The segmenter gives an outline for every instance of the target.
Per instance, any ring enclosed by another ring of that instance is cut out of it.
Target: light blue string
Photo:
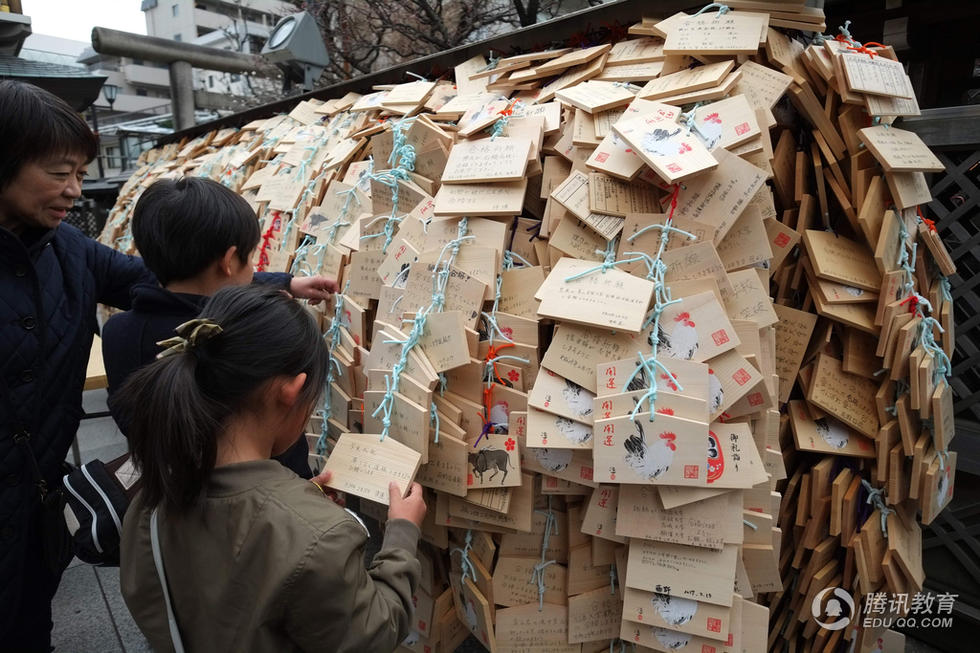
[[[693,107],[688,111],[681,114],[680,117],[687,129],[689,134],[696,126],[696,113],[698,109],[703,103],[699,101],[695,103]]]
[[[641,89],[642,87],[638,85],[631,82],[614,81],[612,86],[623,88],[630,91],[635,92]]]
[[[748,527],[750,527],[753,531],[757,531],[758,530],[758,526],[754,523],[748,520],[744,519],[743,520],[743,524]]]
[[[379,438],[383,441],[390,431],[392,406],[394,402],[394,394],[398,391],[401,375],[407,365],[409,353],[417,345],[423,334],[427,317],[430,313],[441,311],[445,301],[445,291],[448,281],[451,267],[457,255],[462,242],[476,237],[465,235],[468,229],[468,221],[466,217],[460,219],[457,231],[457,238],[450,241],[444,246],[434,267],[439,272],[433,276],[433,295],[431,304],[418,310],[412,322],[413,327],[404,341],[388,340],[384,342],[401,344],[399,359],[392,368],[390,374],[385,376],[386,390],[381,402],[371,416],[376,417],[381,413],[382,431]],[[445,376],[440,373],[440,382],[444,383]],[[448,251],[449,256],[443,261]]]
[[[497,312],[499,303],[501,296],[501,291],[502,279],[501,275],[497,275],[496,282],[496,289],[494,302],[490,313],[480,312],[489,326],[488,339],[490,345],[492,346],[496,334],[509,343],[513,343],[513,340],[506,336],[500,328],[497,319]]]
[[[435,433],[434,442],[437,443],[439,442],[440,420],[438,413],[437,407],[434,401],[430,403],[430,422],[434,425],[435,429]]]
[[[429,80],[425,77],[423,76],[410,71],[406,71],[406,74],[415,78],[420,81],[424,82],[428,82]]]
[[[617,578],[617,569],[614,561],[610,566],[609,577],[610,575],[610,595],[614,595]]]
[[[948,378],[952,372],[950,359],[943,348],[936,343],[934,335],[934,329],[938,329],[941,334],[945,332],[938,320],[930,316],[923,318],[919,325],[918,342],[936,361],[935,368],[933,372],[933,385],[938,386],[940,382],[948,383]]]
[[[721,3],[712,3],[703,7],[696,13],[691,17],[696,17],[707,11],[714,9],[718,9],[717,18],[729,12],[731,8]]]
[[[327,454],[327,423],[332,413],[330,394],[331,385],[335,379],[334,372],[335,366],[339,375],[342,372],[334,354],[340,340],[341,319],[343,315],[344,295],[349,289],[350,282],[348,279],[343,292],[335,295],[334,316],[330,326],[323,336],[327,343],[330,360],[327,371],[322,408],[318,411],[322,416],[321,432],[315,447],[316,453],[322,456]]]
[[[622,265],[643,260],[639,257],[629,259],[615,260],[615,253],[618,236],[607,242],[606,250],[595,249],[595,253],[603,256],[603,262],[596,266],[564,278],[566,283],[576,280],[600,271],[604,274],[607,270],[615,268],[618,265]]]
[[[849,26],[853,22],[849,20],[845,20],[843,26],[839,26],[839,31],[848,41],[853,47],[860,47],[863,45],[861,43],[853,39],[851,32],[849,30]]]
[[[882,532],[885,537],[888,538],[887,527],[887,515],[894,513],[893,509],[887,507],[884,501],[884,488],[876,489],[865,479],[861,478],[861,483],[869,494],[866,503],[871,504],[880,511],[880,523]]]
[[[557,561],[553,560],[546,560],[547,552],[550,545],[550,538],[552,534],[558,535],[557,523],[557,519],[552,509],[550,494],[548,497],[548,506],[547,511],[535,510],[535,513],[545,516],[545,521],[544,532],[542,540],[540,562],[534,566],[529,583],[537,583],[538,594],[539,598],[539,612],[543,610],[543,597],[545,592],[544,573],[544,569]]]
[[[462,567],[461,584],[466,578],[468,574],[474,583],[477,579],[475,569],[469,557],[469,553],[472,546],[472,533],[471,529],[467,529],[464,548],[455,547],[451,550],[451,554],[459,552],[461,556],[461,569]]]
[[[304,272],[306,276],[313,276],[309,267],[305,265],[310,248],[314,241],[313,237],[307,234],[296,249],[294,259],[290,269],[290,274],[297,276],[300,272]]]
[[[490,50],[489,59],[488,63],[477,72],[482,72],[496,69],[500,59],[498,57],[494,57],[493,50]]]
[[[526,267],[533,267],[532,264],[520,255],[508,249],[504,251],[502,266],[503,270],[509,270],[515,267],[515,259]]]
[[[939,285],[941,296],[945,302],[952,302],[953,300],[951,293],[951,283],[948,277],[944,276],[940,276],[939,281]]]
[[[634,369],[624,387],[629,385],[642,368],[650,379],[649,388],[637,401],[629,417],[634,420],[646,401],[650,421],[655,421],[655,404],[658,392],[658,370],[662,370],[680,390],[684,389],[670,370],[657,359],[659,347],[659,327],[661,315],[668,306],[678,303],[681,299],[672,299],[665,282],[667,267],[662,258],[668,244],[671,233],[680,233],[694,240],[694,235],[672,226],[673,208],[663,225],[649,225],[626,238],[630,242],[649,229],[658,229],[661,233],[657,252],[651,263],[649,256],[644,254],[641,258],[649,268],[647,278],[654,282],[654,308],[642,327],[652,326],[651,352],[649,357],[645,357],[641,351],[637,352],[639,363]],[[681,187],[676,185],[671,202],[672,206],[676,206],[676,195]],[[638,252],[627,252],[627,254],[643,254]]]
[[[405,142],[407,128],[413,122],[415,118],[404,118],[391,123],[392,135],[392,151],[389,157],[389,165],[395,165],[389,170],[375,173],[371,172],[363,175],[386,186],[391,190],[392,198],[392,208],[389,215],[378,217],[386,220],[385,226],[381,233],[361,236],[362,241],[384,235],[385,241],[381,249],[382,253],[387,253],[387,249],[393,240],[395,228],[404,216],[397,218],[400,194],[400,182],[410,180],[410,172],[414,171],[416,155],[414,146]]]

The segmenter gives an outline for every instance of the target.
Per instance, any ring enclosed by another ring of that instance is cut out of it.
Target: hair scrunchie
[[[206,342],[223,331],[221,326],[209,318],[196,318],[179,325],[175,330],[176,336],[155,343],[166,348],[155,357],[158,359],[188,351]]]

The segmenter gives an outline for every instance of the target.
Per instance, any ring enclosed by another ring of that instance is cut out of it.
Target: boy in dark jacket
[[[245,200],[228,188],[209,179],[189,177],[178,180],[159,180],[145,190],[134,208],[132,227],[134,242],[146,265],[156,276],[160,284],[137,284],[132,291],[132,309],[109,319],[103,330],[103,352],[108,384],[110,410],[120,423],[113,406],[113,396],[132,372],[153,361],[161,350],[157,343],[172,337],[177,326],[196,317],[209,297],[222,287],[254,282],[280,286],[294,296],[317,302],[336,291],[336,281],[323,277],[296,277],[283,273],[252,273],[252,259],[260,239],[260,228],[254,212]],[[305,437],[299,437],[293,446],[275,459],[305,479],[313,477],[308,462],[309,449]],[[126,432],[126,425],[119,423],[121,431]]]
[[[82,416],[81,397],[93,335],[97,332],[96,306],[98,302],[129,309],[130,288],[137,282],[154,283],[153,277],[138,258],[129,257],[93,241],[62,221],[80,194],[82,180],[97,151],[97,139],[80,116],[58,97],[29,84],[0,80],[0,649],[22,651],[50,651],[51,601],[71,554],[70,549],[44,545],[51,542],[66,543],[67,531],[59,505],[52,500],[61,484],[62,466]]]

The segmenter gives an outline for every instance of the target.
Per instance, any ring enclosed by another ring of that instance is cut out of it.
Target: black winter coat
[[[97,332],[96,303],[129,309],[131,288],[136,282],[155,283],[155,279],[138,258],[127,256],[89,239],[73,226],[63,224],[53,230],[32,230],[18,236],[0,227],[0,394],[0,476],[0,642],[7,632],[24,584],[33,582],[22,573],[27,547],[40,544],[28,541],[28,529],[33,513],[39,508],[39,495],[33,479],[31,463],[23,448],[13,440],[16,433],[26,434],[48,487],[60,487],[60,471],[82,416],[81,398],[93,335]]]
[[[132,289],[132,310],[112,316],[104,325],[102,342],[103,356],[108,383],[109,407],[121,431],[127,434],[127,425],[121,421],[113,401],[116,392],[131,374],[154,360],[162,348],[155,343],[174,336],[176,326],[198,316],[208,298],[202,295],[172,292],[155,284],[139,284]],[[312,476],[308,460],[309,447],[305,437],[300,437],[293,446],[275,459],[302,477],[308,479]],[[288,289],[293,276],[283,273],[255,273],[254,283],[273,285]]]

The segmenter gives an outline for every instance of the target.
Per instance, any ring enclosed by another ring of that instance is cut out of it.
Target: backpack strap
[[[151,513],[150,522],[150,534],[152,551],[154,563],[163,592],[166,605],[168,622],[172,644],[176,653],[185,653],[172,605],[164,568],[159,538],[158,519],[158,507],[155,507]]]

